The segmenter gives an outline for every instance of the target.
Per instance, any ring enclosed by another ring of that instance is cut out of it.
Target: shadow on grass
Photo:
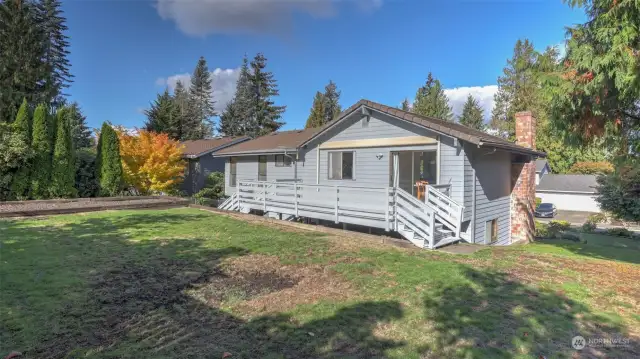
[[[189,294],[191,290],[226,275],[218,267],[224,258],[247,255],[247,248],[233,247],[218,249],[208,248],[206,241],[198,238],[183,239],[131,241],[127,239],[127,231],[146,227],[185,224],[195,216],[168,213],[149,216],[142,214],[118,217],[88,218],[45,228],[28,226],[18,220],[0,224],[5,241],[1,249],[4,263],[0,275],[3,285],[2,317],[0,321],[0,356],[12,350],[22,351],[27,357],[42,358],[86,357],[155,358],[160,357],[183,358],[221,358],[226,351],[234,358],[330,358],[345,357],[360,358],[385,357],[385,351],[404,344],[376,338],[372,331],[379,323],[401,318],[404,314],[396,301],[364,302],[338,309],[333,315],[300,323],[287,314],[266,315],[248,320],[236,316]]]
[[[583,243],[561,239],[547,239],[537,240],[536,242],[557,248],[558,252],[566,251],[573,254],[599,259],[608,260],[612,260],[637,264],[640,264],[640,241],[622,237],[612,236],[601,234],[580,234],[587,242]]]
[[[640,358],[640,342],[625,335],[623,327],[609,318],[592,313],[584,304],[569,299],[561,293],[529,287],[509,278],[507,274],[490,270],[482,271],[467,267],[462,271],[468,285],[440,283],[424,301],[426,319],[434,323],[433,334],[435,338],[432,344],[422,347],[421,352],[424,358],[458,357],[463,358],[513,358],[522,356],[536,358],[562,357],[599,358]],[[578,353],[571,345],[572,338],[579,335],[587,339],[612,338],[625,338],[630,340],[626,346],[605,348],[598,348],[590,344]]]

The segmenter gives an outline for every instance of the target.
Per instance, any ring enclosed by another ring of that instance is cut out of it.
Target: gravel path
[[[105,209],[127,206],[138,206],[142,207],[155,205],[172,204],[183,201],[183,199],[175,197],[123,197],[121,198],[99,198],[81,199],[59,200],[31,201],[0,202],[0,215],[18,212],[22,212],[26,215],[32,214],[30,212],[65,210],[77,210],[81,213],[81,209],[94,209],[98,207]]]

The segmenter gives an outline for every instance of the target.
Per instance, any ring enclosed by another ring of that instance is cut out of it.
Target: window
[[[498,226],[497,219],[492,219],[494,220],[487,221],[485,225],[485,242],[488,243],[493,243],[497,241],[498,233]]]
[[[276,155],[275,158],[275,167],[291,167],[292,163],[292,161],[290,157],[283,155]]]
[[[329,174],[329,179],[333,180],[354,179],[354,152],[329,152],[328,160]]]
[[[258,180],[261,181],[266,181],[267,179],[267,156],[258,156]]]
[[[229,160],[230,165],[230,169],[229,186],[232,187],[236,187],[236,183],[237,175],[236,177],[237,169],[237,162],[235,157],[230,157]]]

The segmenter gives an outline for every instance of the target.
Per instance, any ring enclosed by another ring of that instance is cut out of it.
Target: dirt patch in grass
[[[244,315],[251,315],[285,311],[291,309],[297,305],[314,303],[320,300],[343,300],[354,297],[356,293],[349,282],[323,265],[283,265],[277,257],[264,255],[249,255],[242,257],[229,259],[221,267],[221,275],[214,276],[194,290],[189,294],[209,305],[225,305]]]

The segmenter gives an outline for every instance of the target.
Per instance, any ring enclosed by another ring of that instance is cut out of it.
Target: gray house
[[[181,188],[185,192],[190,195],[199,191],[204,185],[207,175],[215,171],[223,172],[225,167],[225,161],[219,158],[215,158],[211,155],[219,150],[238,143],[249,140],[249,137],[220,137],[220,138],[186,141],[180,143],[184,146],[183,153],[183,158],[188,162],[185,171],[185,178]]]
[[[504,245],[521,240],[520,228],[531,227],[531,216],[520,212],[521,207],[531,211],[535,189],[535,159],[546,155],[535,150],[535,122],[530,113],[520,113],[518,120],[518,137],[525,147],[458,124],[421,116],[362,99],[346,110],[335,120],[321,128],[275,133],[237,144],[216,152],[213,157],[225,159],[226,194],[230,196],[221,208],[247,212],[256,210],[281,219],[304,218],[373,227],[397,232],[419,247],[434,248],[456,241]]]

